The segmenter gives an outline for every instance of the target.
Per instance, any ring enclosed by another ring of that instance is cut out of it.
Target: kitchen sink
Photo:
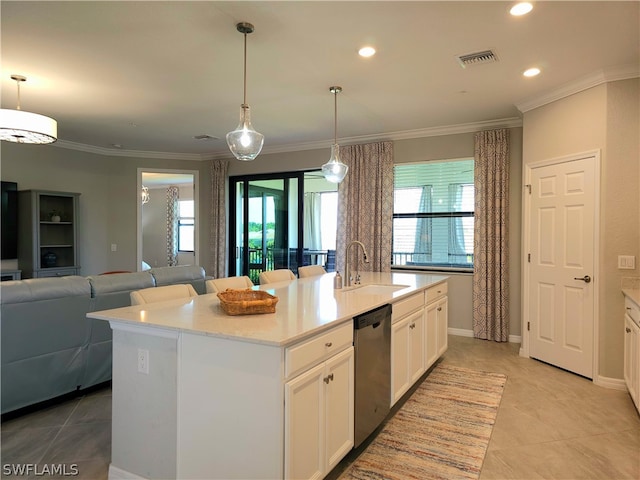
[[[389,294],[402,289],[409,287],[409,285],[397,284],[368,284],[364,285],[357,285],[345,288],[345,293],[356,293],[364,295],[380,295]]]

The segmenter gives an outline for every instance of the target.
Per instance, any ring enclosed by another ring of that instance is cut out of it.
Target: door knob
[[[574,280],[578,280],[583,281],[586,283],[590,283],[591,281],[591,277],[587,275],[583,276],[585,277],[574,277]]]

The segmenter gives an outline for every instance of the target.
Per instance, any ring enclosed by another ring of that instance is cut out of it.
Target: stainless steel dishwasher
[[[391,389],[390,375],[391,370],[390,361],[391,339],[391,317],[392,309],[391,305],[384,305],[354,318],[355,379],[355,414],[354,447],[359,446],[380,424],[390,411]]]

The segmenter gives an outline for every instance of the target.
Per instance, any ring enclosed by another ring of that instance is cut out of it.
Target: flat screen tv
[[[16,259],[18,256],[17,252],[18,246],[18,237],[17,233],[18,227],[18,208],[17,203],[18,199],[16,182],[1,181],[1,192],[0,203],[1,207],[0,214],[0,231],[1,259]]]

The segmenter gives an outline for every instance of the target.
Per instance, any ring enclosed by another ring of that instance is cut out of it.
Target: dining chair
[[[229,289],[243,289],[250,288],[255,285],[248,276],[236,276],[232,277],[227,277],[207,280],[205,283],[206,289],[206,293],[217,293]]]
[[[277,270],[265,271],[261,272],[259,276],[259,281],[260,285],[271,283],[297,279],[295,275],[291,270],[287,269],[275,269]]]
[[[321,275],[327,273],[325,269],[320,265],[310,265],[298,267],[298,274],[299,278]]]
[[[133,305],[138,305],[176,299],[196,297],[199,296],[191,284],[176,284],[174,285],[167,285],[158,287],[154,287],[133,291],[130,293],[131,303]]]

